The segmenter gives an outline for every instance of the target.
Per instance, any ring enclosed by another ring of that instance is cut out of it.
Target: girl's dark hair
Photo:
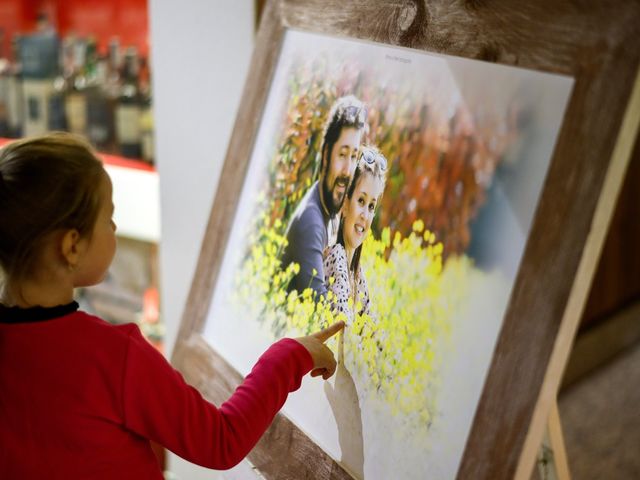
[[[335,101],[328,115],[328,119],[324,127],[321,151],[321,173],[326,169],[325,162],[329,163],[333,147],[339,138],[343,128],[355,128],[359,130],[366,130],[367,112],[365,105],[353,95],[349,95],[340,98]]]
[[[363,146],[360,155],[353,178],[347,190],[347,200],[352,200],[355,189],[359,180],[365,172],[371,175],[375,178],[381,181],[383,186],[386,184],[387,161],[383,154],[375,147],[371,146]],[[348,268],[357,275],[361,254],[362,244],[355,249],[352,261]],[[344,220],[341,216],[336,242],[345,247],[344,236]],[[382,192],[378,200],[378,204],[383,195]]]
[[[105,173],[102,163],[97,158],[89,144],[80,138],[71,134],[60,132],[13,142],[0,149],[0,266],[9,282],[20,282],[32,274],[39,258],[43,242],[49,234],[62,229],[77,229],[81,236],[90,238],[100,206],[100,183]]]

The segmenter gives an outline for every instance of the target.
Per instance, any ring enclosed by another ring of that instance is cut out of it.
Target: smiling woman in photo
[[[362,150],[352,181],[349,186],[343,206],[336,244],[328,248],[325,253],[324,264],[325,273],[328,283],[328,290],[334,294],[334,307],[337,313],[343,313],[347,319],[347,324],[351,324],[355,314],[370,314],[371,304],[365,276],[360,265],[360,257],[363,243],[371,228],[372,222],[385,187],[387,164],[387,160],[376,147],[366,146]]]

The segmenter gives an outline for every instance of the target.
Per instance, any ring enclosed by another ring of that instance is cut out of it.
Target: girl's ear
[[[71,270],[75,269],[78,265],[82,254],[81,241],[81,236],[77,229],[70,229],[65,232],[62,238],[60,246],[62,256]]]

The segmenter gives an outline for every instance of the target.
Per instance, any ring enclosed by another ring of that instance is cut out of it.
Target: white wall
[[[150,17],[157,163],[160,177],[161,229],[160,262],[163,317],[167,327],[167,356],[171,354],[196,262],[243,87],[253,46],[254,0],[150,0]],[[181,480],[189,480],[218,478],[215,473],[191,465],[171,454],[168,468]]]

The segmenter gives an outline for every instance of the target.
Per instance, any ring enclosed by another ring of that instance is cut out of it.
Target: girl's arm
[[[299,388],[302,377],[315,366],[310,353],[301,343],[292,339],[284,339],[271,346],[260,358],[244,381],[230,398],[218,408],[204,399],[196,389],[185,383],[182,375],[170,366],[164,357],[149,344],[135,327],[130,331],[127,359],[123,377],[122,396],[124,423],[125,427],[164,446],[173,452],[189,461],[209,468],[228,469],[241,461],[258,441],[286,400],[288,393]]]

